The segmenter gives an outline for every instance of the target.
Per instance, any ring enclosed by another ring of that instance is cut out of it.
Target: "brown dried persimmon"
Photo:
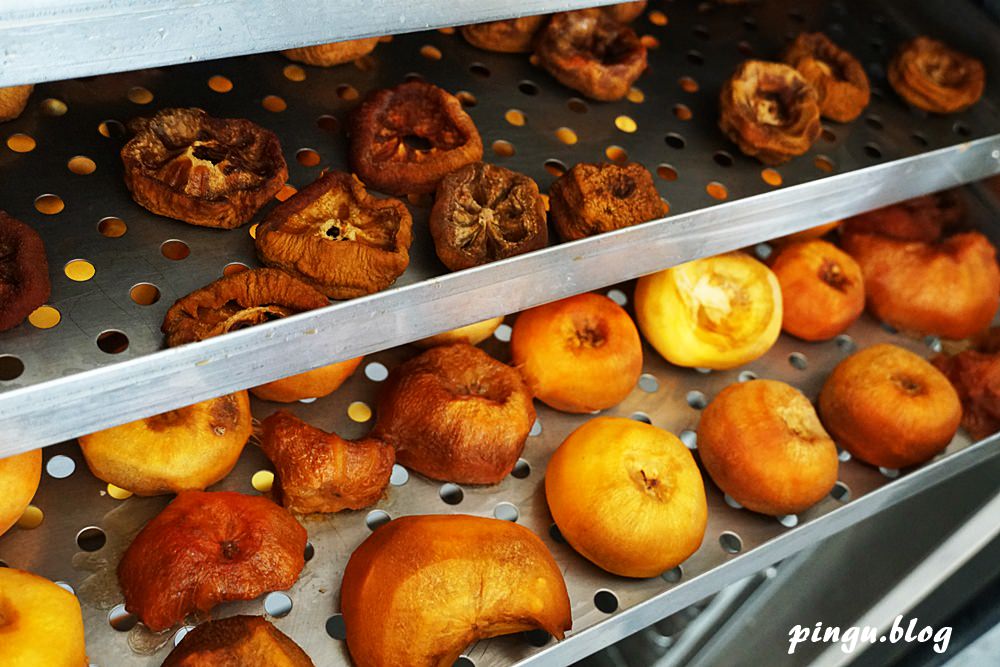
[[[601,7],[601,10],[609,17],[621,23],[628,23],[634,20],[640,16],[646,8],[647,4],[647,0],[636,0],[634,1],[617,3]]]
[[[561,83],[595,100],[612,101],[623,98],[647,66],[646,48],[631,27],[610,18],[601,10],[589,9],[555,14],[539,35],[535,51],[543,67]]]
[[[379,41],[379,37],[375,37],[321,44],[282,51],[283,55],[293,61],[313,66],[328,67],[352,61],[362,57],[373,51]]]
[[[177,300],[166,313],[161,329],[165,335],[167,345],[171,347],[201,340],[297,313],[329,305],[329,300],[313,287],[278,269],[265,268],[248,270],[222,278]]]
[[[535,417],[531,393],[518,370],[497,361],[481,350],[466,343],[432,348],[394,369],[383,386],[378,399],[378,419],[371,436],[388,442],[396,448],[397,462],[433,479],[470,484],[495,484],[510,473],[522,451]]]
[[[49,298],[51,289],[45,248],[40,236],[29,226],[0,210],[0,331],[8,330],[18,325]]]
[[[965,206],[955,191],[947,190],[907,200],[857,215],[846,220],[843,228],[845,233],[869,233],[881,235],[904,241],[934,242],[939,240],[944,233],[959,225],[964,216]]]
[[[307,539],[306,530],[285,510],[266,498],[231,492],[184,491],[140,531],[124,554],[117,568],[118,579],[128,611],[134,613],[151,630],[156,632],[172,627],[193,612],[206,612],[219,603],[232,600],[250,600],[268,591],[288,589],[295,583],[304,565],[304,551]]]
[[[870,97],[869,81],[863,67],[854,56],[839,47],[824,34],[818,33],[800,33],[785,53],[783,60],[797,69],[818,92],[820,112],[822,116],[841,123],[850,122],[859,116],[868,104]]]
[[[352,442],[312,426],[284,410],[279,410],[262,421],[261,448],[275,466],[276,477],[273,489],[276,499],[291,512],[304,514],[318,512],[333,513],[348,509],[361,509],[377,502],[382,496],[390,478],[395,458],[393,446],[373,438],[364,438]]]
[[[0,88],[0,122],[4,122],[15,119],[22,113],[27,104],[34,86],[31,84],[27,84]]]
[[[821,132],[820,111],[816,89],[794,68],[785,64],[754,60],[749,60],[742,63],[722,88],[719,128],[747,155],[755,157],[765,164],[776,165],[808,151]]]
[[[229,229],[245,224],[278,192],[288,178],[287,168],[277,136],[272,132],[248,120],[215,118],[196,108],[163,109],[151,118],[136,118],[128,124],[134,135],[121,150],[126,184],[136,202],[153,213],[201,226]]]
[[[922,110],[942,114],[959,112],[975,104],[982,95],[985,85],[985,70],[982,62],[973,57],[950,48],[944,43],[921,35],[902,45],[889,65],[887,75],[892,88],[908,103]]]
[[[992,352],[976,349],[966,349],[954,355],[939,355],[932,360],[933,365],[943,372],[957,392],[963,407],[962,425],[974,441],[981,440],[1000,430],[1000,352]]]
[[[169,654],[161,667],[315,667],[306,653],[291,639],[263,617],[240,615],[201,623],[190,630]]]
[[[357,179],[344,172],[328,172],[273,209],[259,226],[256,235],[256,253],[264,264],[281,269],[315,286],[330,298],[345,299],[370,294],[387,288],[404,272],[409,263],[409,249],[412,239],[412,218],[406,206],[397,199],[379,199],[371,196]]]
[[[467,164],[481,160],[483,153],[482,141],[474,123],[457,98],[439,87],[420,81],[410,81],[389,89],[383,89],[371,92],[351,116],[350,161],[353,169],[365,183],[378,190],[395,195],[431,193],[446,174]]]
[[[552,221],[560,237],[566,242],[634,225],[664,216],[667,212],[666,206],[656,190],[651,174],[640,164],[632,162],[623,165],[579,163],[559,177],[550,187],[549,196]]]
[[[438,186],[429,220],[430,230],[438,257],[450,270],[460,270],[538,249],[547,245],[548,236],[545,206],[535,182],[529,177],[499,166],[478,162],[452,172],[442,179]]]
[[[484,50],[508,53],[524,53],[531,52],[534,37],[547,17],[546,15],[535,15],[463,26],[459,29],[462,35],[471,45]]]

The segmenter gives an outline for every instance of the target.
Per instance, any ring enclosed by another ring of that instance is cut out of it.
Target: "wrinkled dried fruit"
[[[165,315],[161,330],[165,334],[167,345],[171,347],[201,340],[301,312],[329,305],[329,300],[311,286],[278,269],[265,268],[248,270],[222,278],[177,300]]]
[[[502,167],[479,162],[461,168],[447,175],[439,184],[429,222],[438,257],[450,270],[459,270],[535,250],[547,245],[548,239],[545,207],[536,183],[529,177]]]
[[[31,228],[0,209],[0,331],[11,329],[19,324],[50,297],[50,285],[46,253],[41,237]]]
[[[12,120],[20,116],[26,106],[34,86],[31,84],[27,84],[0,88],[0,122]]]
[[[870,96],[869,82],[862,66],[855,57],[835,44],[824,33],[801,33],[785,53],[783,60],[794,67],[817,91],[821,115],[838,122],[847,123],[857,118],[868,104]]]
[[[943,114],[959,112],[975,104],[981,96],[985,85],[985,70],[982,62],[975,58],[952,49],[940,41],[921,36],[913,39],[902,45],[889,65],[887,75],[894,90],[908,103],[923,110]]]
[[[315,286],[330,298],[345,299],[373,293],[387,288],[404,272],[409,263],[409,249],[412,239],[412,218],[405,205],[397,199],[378,199],[369,195],[364,186],[349,174],[342,172],[328,172],[271,211],[258,228],[256,239],[257,255],[264,264],[281,269]]]
[[[303,567],[307,535],[305,529],[286,511],[266,498],[230,492],[187,491],[181,493],[140,531],[121,559],[117,572],[127,610],[135,614],[151,631],[158,632],[183,621],[187,613],[206,612],[220,602],[253,599],[265,592],[291,588]]]
[[[360,667],[447,667],[453,664],[464,649],[477,640],[539,628],[560,639],[572,624],[570,603],[561,571],[542,541],[527,528],[507,521],[463,515],[425,515],[398,518],[377,529],[354,551],[345,569],[341,589],[341,606],[347,630],[347,642],[354,664]]]
[[[647,6],[647,0],[637,0],[635,1],[618,3],[601,7],[601,9],[606,15],[615,20],[623,23],[627,23],[633,21],[641,15]]]
[[[374,50],[379,40],[378,36],[374,37],[297,48],[286,50],[281,53],[291,60],[314,66],[328,67],[352,61],[365,55]]]
[[[911,199],[855,216],[845,221],[845,233],[867,233],[878,234],[900,240],[930,242],[939,241],[943,234],[959,224],[964,216],[964,206],[956,191],[948,190]]]
[[[552,183],[549,193],[552,222],[561,238],[566,241],[574,240],[656,219],[666,215],[667,209],[654,186],[651,174],[639,163],[628,163],[624,165],[579,163]]]
[[[776,165],[808,151],[821,132],[820,111],[816,89],[795,69],[785,64],[753,60],[749,60],[742,63],[723,87],[720,99],[721,109],[719,127],[747,155],[755,157],[765,164]]]
[[[136,202],[154,213],[202,226],[230,229],[245,223],[280,190],[288,175],[280,144],[274,133],[247,120],[213,118],[198,108],[160,110],[153,118],[136,118],[128,125],[135,134],[122,148],[125,182]]]
[[[522,451],[535,417],[531,394],[518,371],[494,359],[479,349],[465,343],[432,348],[394,369],[382,387],[378,404],[378,421],[371,435],[396,447],[397,462],[430,478],[466,484],[495,484],[510,473]]]
[[[263,421],[262,449],[275,466],[276,476],[274,488],[275,498],[289,511],[302,514],[318,512],[332,513],[347,509],[361,509],[379,501],[388,483],[395,459],[393,446],[373,438],[365,438],[355,441],[344,440],[334,433],[327,433],[306,423],[285,410],[279,410]]]
[[[945,374],[957,392],[963,407],[962,425],[973,440],[977,441],[985,438],[1000,430],[1000,352],[988,353],[970,348],[955,355],[940,355],[933,359],[932,363]]]
[[[478,48],[490,51],[510,53],[525,53],[531,51],[534,36],[547,17],[544,14],[463,26],[459,29],[462,35],[469,43]]]
[[[431,193],[447,173],[481,159],[483,151],[481,138],[473,122],[457,98],[439,87],[420,81],[412,81],[390,88],[371,92],[351,116],[350,159],[353,169],[365,183],[376,189],[395,195]]]
[[[610,18],[602,11],[592,9],[555,14],[540,34],[536,47],[536,53],[543,67],[561,83],[595,100],[610,101],[621,99],[646,68],[647,63],[646,48],[631,28]]]
[[[190,630],[171,652],[161,667],[314,667],[314,663],[296,643],[262,617],[241,615],[202,623]]]

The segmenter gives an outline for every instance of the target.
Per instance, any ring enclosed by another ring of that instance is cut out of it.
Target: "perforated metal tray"
[[[385,498],[369,510],[304,518],[313,554],[300,579],[287,594],[219,607],[213,615],[275,613],[274,622],[301,645],[320,667],[349,664],[338,613],[340,578],[349,555],[381,520],[411,514],[456,512],[515,519],[541,536],[559,563],[568,584],[573,612],[573,632],[559,644],[534,635],[511,636],[477,643],[465,655],[478,667],[518,664],[567,664],[632,633],[877,512],[1000,451],[1000,435],[972,445],[961,431],[942,456],[912,471],[879,470],[841,455],[839,480],[831,496],[800,516],[775,519],[733,507],[705,475],[709,505],[708,527],[702,547],[678,568],[655,579],[633,580],[607,575],[558,540],[545,502],[543,483],[546,462],[565,436],[591,416],[561,414],[539,405],[539,417],[516,471],[496,487],[461,487],[436,483],[397,467]],[[46,474],[34,503],[45,519],[32,530],[16,528],[0,539],[0,561],[64,582],[76,591],[83,605],[90,661],[100,667],[158,666],[177,638],[177,630],[153,636],[123,613],[114,568],[136,532],[168,502],[165,498],[115,500],[87,470],[77,445],[69,443],[45,449]],[[704,373],[670,366],[648,347],[644,347],[644,375],[628,399],[603,414],[643,419],[677,434],[695,448],[699,409],[729,383],[760,377],[786,381],[814,399],[832,367],[856,348],[891,341],[926,356],[941,346],[937,339],[913,340],[885,329],[866,315],[843,336],[824,343],[807,344],[783,335],[765,358],[733,371]],[[331,396],[290,408],[308,422],[352,439],[366,434],[377,388],[389,369],[417,352],[409,345],[368,356],[353,378]],[[254,493],[253,476],[271,466],[256,446],[248,445],[235,471],[215,488]],[[997,243],[1000,239],[996,208],[969,194],[970,214]],[[508,359],[506,325],[484,347],[497,358]],[[632,285],[624,284],[607,291],[613,299],[628,303]],[[279,405],[253,400],[253,415],[263,419]]]

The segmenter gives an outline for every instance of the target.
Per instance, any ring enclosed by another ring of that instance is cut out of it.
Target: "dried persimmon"
[[[379,38],[373,37],[295,48],[283,51],[283,55],[291,60],[313,66],[328,67],[352,61],[362,57],[373,51],[377,45]]]
[[[19,324],[49,298],[51,289],[45,248],[41,238],[32,228],[0,210],[0,331],[11,329]]]
[[[862,66],[854,56],[839,47],[824,34],[818,33],[800,33],[785,53],[783,60],[796,68],[817,91],[821,115],[841,123],[850,122],[860,115],[869,102],[870,90],[868,78]]]
[[[895,91],[908,103],[918,108],[935,113],[946,114],[961,111],[975,104],[981,96],[985,85],[985,70],[982,62],[973,57],[955,50],[941,42],[921,35],[903,44],[889,65],[887,73],[889,81]]]
[[[476,47],[484,50],[508,53],[526,53],[531,51],[534,37],[547,17],[543,15],[536,15],[462,26],[460,32],[467,42]]]

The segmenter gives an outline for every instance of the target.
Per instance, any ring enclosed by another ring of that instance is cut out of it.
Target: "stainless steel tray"
[[[369,510],[305,518],[313,555],[295,586],[287,594],[219,607],[214,615],[272,612],[275,623],[304,647],[319,667],[350,664],[342,638],[342,619],[337,615],[340,578],[349,555],[380,520],[411,514],[455,512],[513,518],[542,536],[565,574],[572,602],[574,627],[567,639],[557,644],[534,635],[520,635],[479,642],[466,653],[475,666],[568,664],[697,601],[899,501],[1000,452],[1000,436],[972,444],[961,431],[943,455],[912,471],[879,470],[841,455],[840,479],[831,496],[800,516],[777,519],[734,508],[706,477],[709,506],[708,528],[701,548],[677,569],[654,579],[632,580],[604,574],[555,537],[544,497],[543,480],[547,459],[568,433],[591,417],[558,413],[539,405],[539,418],[516,472],[497,486],[460,488],[436,483],[398,468],[385,498]],[[83,606],[91,663],[100,667],[158,666],[178,636],[174,630],[154,637],[121,611],[122,598],[113,573],[120,556],[139,528],[168,502],[166,498],[116,500],[87,470],[77,445],[68,443],[45,449],[46,471],[35,505],[44,513],[44,521],[33,530],[15,529],[0,539],[0,561],[64,582],[77,592]],[[891,332],[866,315],[844,335],[830,342],[807,344],[783,335],[765,358],[733,371],[704,373],[670,366],[646,346],[645,372],[636,390],[620,405],[603,414],[643,419],[673,432],[695,446],[700,400],[710,401],[727,384],[756,376],[789,382],[814,399],[832,367],[855,348],[890,341],[927,356],[940,346],[936,339],[913,340]],[[349,414],[366,418],[385,371],[416,352],[409,345],[371,355],[345,385],[330,397],[290,406],[302,419],[348,438],[363,436],[371,421],[354,421]],[[216,488],[254,493],[254,473],[271,468],[258,448],[249,444],[235,471]],[[997,243],[996,208],[984,206],[984,200],[968,196],[972,215]],[[499,359],[507,359],[506,328],[484,346]],[[279,405],[255,400],[252,408],[257,419],[270,414]],[[608,291],[615,300],[628,301],[632,285],[619,285]]]
[[[651,65],[629,100],[608,104],[583,102],[523,57],[488,53],[469,48],[458,35],[429,32],[399,36],[379,47],[364,69],[351,65],[328,69],[291,67],[280,55],[270,54],[40,85],[26,115],[2,127],[4,135],[29,134],[37,144],[29,153],[0,149],[0,205],[39,229],[48,246],[59,325],[43,331],[28,324],[0,335],[0,385],[0,455],[36,447],[345,358],[397,345],[441,330],[620,281],[689,259],[735,248],[892,201],[983,177],[1000,170],[1000,72],[993,66],[999,32],[970,2],[947,3],[949,22],[940,19],[946,3],[800,3],[778,0],[758,5],[719,7],[706,3],[653,3],[659,10],[635,24],[651,43]],[[311,182],[323,167],[344,167],[344,132],[325,129],[342,124],[357,94],[399,82],[415,73],[462,95],[485,140],[487,158],[532,175],[545,190],[554,178],[548,168],[604,159],[619,149],[661,175],[656,183],[672,208],[666,219],[450,275],[437,260],[425,228],[426,208],[414,206],[416,232],[410,267],[393,289],[180,349],[164,350],[158,328],[165,310],[178,297],[217,278],[229,262],[255,263],[249,230],[211,231],[150,215],[131,201],[122,183],[115,123],[171,105],[198,105],[219,116],[245,116],[275,130],[283,142],[295,187]],[[717,130],[717,93],[722,81],[747,54],[776,57],[789,37],[803,29],[824,29],[868,64],[876,94],[865,117],[849,125],[832,124],[811,152],[779,168],[781,188],[763,182],[759,163],[742,156]],[[970,110],[952,117],[933,117],[906,109],[886,85],[882,71],[893,47],[904,38],[920,31],[938,35],[978,55],[990,66],[986,97]],[[154,284],[160,299],[149,307],[134,303],[129,292],[139,283]],[[87,260],[97,272],[88,281],[72,281],[63,271],[74,260]],[[65,208],[52,216],[36,211],[36,197],[57,194]],[[97,170],[85,176],[69,171],[67,161],[80,154],[89,158]],[[123,220],[128,230],[117,239],[103,236],[99,228],[116,229],[108,217]],[[208,87],[211,76],[226,76],[233,89],[221,94]],[[713,181],[725,185],[729,199],[720,203],[705,191]],[[318,164],[308,168],[295,159],[303,148],[318,152]],[[572,128],[577,143],[567,146],[556,135],[560,127]],[[517,126],[505,119],[512,108],[527,121]],[[698,92],[684,91],[685,76],[697,83]]]

